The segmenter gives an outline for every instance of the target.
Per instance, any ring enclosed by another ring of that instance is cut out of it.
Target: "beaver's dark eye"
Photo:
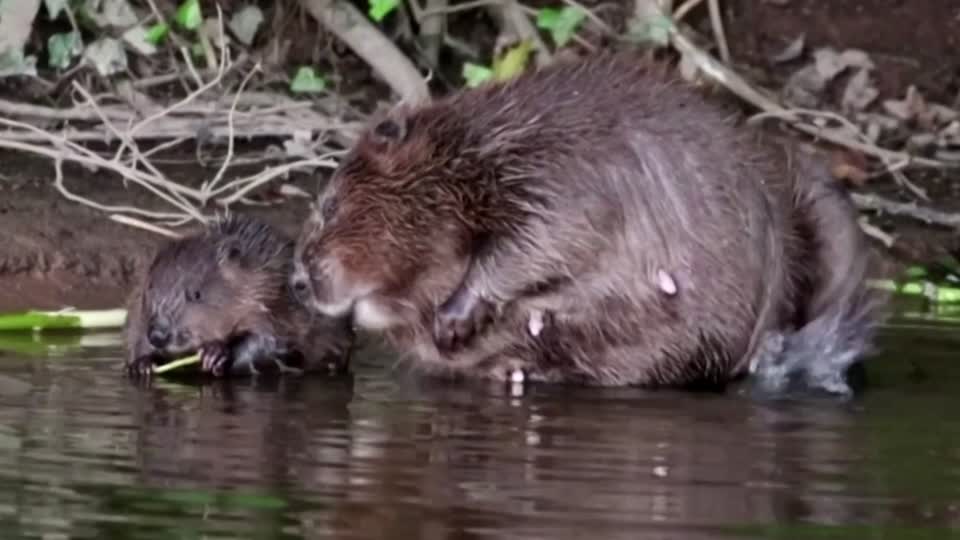
[[[202,297],[200,290],[186,290],[185,295],[187,301],[194,302],[199,302]]]
[[[374,133],[381,138],[388,140],[397,140],[403,137],[403,126],[399,123],[391,119],[385,119],[374,127]]]
[[[336,210],[336,202],[335,198],[331,196],[325,199],[321,207],[321,215],[324,221],[328,221],[331,220]]]

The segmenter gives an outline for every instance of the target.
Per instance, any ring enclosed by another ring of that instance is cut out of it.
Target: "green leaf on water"
[[[81,36],[77,31],[53,34],[48,40],[48,65],[53,68],[60,69],[66,69],[70,64],[73,58],[82,53],[83,47]]]
[[[573,36],[586,15],[582,9],[572,6],[567,6],[560,9],[552,8],[543,8],[538,11],[537,18],[537,26],[542,29],[550,31],[552,39],[557,46],[561,47],[567,43]]]
[[[476,87],[493,78],[494,71],[490,68],[486,66],[466,62],[463,66],[462,71],[462,75],[466,81],[466,85],[471,88]]]
[[[368,14],[375,21],[380,22],[392,11],[398,6],[399,2],[398,0],[368,0],[369,4]]]
[[[203,19],[199,3],[199,0],[187,0],[178,7],[175,16],[175,20],[179,25],[188,30],[196,30],[202,23]]]
[[[323,91],[326,86],[326,82],[322,75],[317,75],[312,67],[303,66],[299,68],[290,84],[290,90],[294,93],[315,93]]]
[[[0,315],[0,330],[7,331],[16,331],[48,329],[103,328],[117,328],[123,326],[126,318],[126,311],[122,309],[113,309],[111,310],[83,310],[53,311],[31,310]]]
[[[169,26],[165,23],[161,22],[153,25],[147,30],[145,40],[155,45],[160,44],[167,35],[169,31]]]

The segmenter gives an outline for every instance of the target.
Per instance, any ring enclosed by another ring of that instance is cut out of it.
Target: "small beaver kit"
[[[195,353],[201,356],[201,372],[220,376],[312,371],[339,372],[346,369],[354,339],[352,325],[348,318],[333,318],[312,312],[296,300],[289,288],[294,242],[269,225],[247,216],[234,214],[214,222],[196,234],[167,243],[156,255],[142,282],[130,299],[125,333],[127,351],[126,368],[134,374],[149,374],[157,364]]]
[[[734,115],[673,76],[668,66],[644,61],[632,53],[603,53],[584,59],[559,62],[504,83],[488,84],[424,104],[400,104],[370,125],[325,187],[297,242],[293,287],[308,306],[329,316],[351,316],[359,327],[381,331],[420,368],[436,374],[508,379],[520,373],[526,380],[611,385],[719,387],[752,371],[778,370],[828,390],[844,392],[843,371],[870,349],[882,302],[867,286],[868,247],[847,194],[814,159],[736,122]]]

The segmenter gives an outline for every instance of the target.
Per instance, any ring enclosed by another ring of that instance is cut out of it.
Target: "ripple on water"
[[[892,325],[884,335],[885,354],[871,363],[869,392],[853,403],[814,402],[760,403],[741,396],[613,389],[535,388],[518,398],[490,388],[419,380],[392,369],[392,359],[361,357],[353,379],[286,381],[271,386],[243,383],[196,386],[161,380],[147,388],[134,385],[118,371],[117,349],[99,349],[74,357],[43,359],[3,358],[0,368],[0,420],[0,538],[550,538],[713,538],[717,537],[856,538],[941,537],[959,524],[960,422],[953,413],[960,381],[953,326]]]

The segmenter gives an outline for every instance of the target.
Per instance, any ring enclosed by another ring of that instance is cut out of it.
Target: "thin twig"
[[[895,243],[895,237],[885,232],[878,227],[874,226],[867,220],[866,216],[862,216],[862,218],[858,220],[860,227],[866,235],[875,239],[882,243],[888,249],[892,247]]]
[[[578,9],[588,17],[601,31],[604,35],[612,36],[617,33],[606,23],[592,10],[591,10],[578,1],[576,0],[564,0],[564,3],[570,6]]]
[[[796,120],[795,115],[803,115],[836,121],[846,128],[853,140],[846,144],[847,148],[859,144],[879,149],[861,129],[848,119],[839,114],[829,111],[824,111],[801,108],[792,108],[781,111],[764,112],[753,115],[748,119],[748,123],[754,123],[762,119],[770,117],[785,119],[789,116],[792,121]],[[892,174],[898,184],[902,185],[923,200],[929,201],[929,197],[924,190],[915,185],[900,171],[911,163],[910,159],[887,157],[879,157],[885,168],[884,172]],[[821,139],[826,131],[819,131]],[[837,136],[843,136],[839,132]],[[944,162],[943,166],[947,166]]]
[[[217,73],[214,78],[209,82],[202,85],[183,99],[155,113],[144,119],[132,127],[129,133],[131,138],[139,131],[151,123],[185,105],[192,102],[208,90],[219,84],[227,68],[229,51],[224,47]],[[219,24],[221,32],[223,32],[223,25],[222,16],[220,16]],[[217,6],[218,14],[220,14],[219,4]]]
[[[0,118],[0,124],[12,125],[25,129],[35,130],[43,133],[55,148],[50,148],[14,141],[0,139],[0,147],[41,155],[61,161],[65,159],[83,164],[112,170],[149,190],[162,199],[186,213],[202,221],[202,215],[190,206],[155,188],[153,184],[160,184],[169,189],[181,188],[183,187],[169,182],[165,186],[162,181],[151,177],[135,169],[125,167],[121,163],[111,160],[107,160],[89,150],[78,145],[61,136],[50,134],[28,125],[16,121]],[[150,212],[142,215],[158,218],[162,216],[169,217],[177,214]],[[73,152],[64,152],[66,148],[73,150]],[[127,210],[116,210],[123,212]]]
[[[79,195],[75,194],[67,189],[64,184],[62,167],[63,155],[55,156],[55,180],[54,185],[61,193],[67,199],[104,212],[117,213],[132,213],[156,219],[165,219],[176,218],[181,215],[175,214],[160,212],[156,212],[128,206],[123,206],[105,205]]]
[[[889,200],[873,194],[867,194],[851,193],[853,199],[859,209],[879,211],[891,214],[909,217],[929,224],[933,224],[951,228],[960,228],[960,213],[949,213],[927,208],[920,207],[915,203],[905,203]]]
[[[683,4],[681,5],[674,11],[673,16],[674,21],[677,22],[681,21],[688,13],[697,7],[701,4],[703,0],[688,0]]]
[[[728,46],[724,31],[722,19],[722,15],[719,4],[719,0],[708,0],[708,5],[712,29],[719,49],[721,60],[725,63],[729,65],[731,60]]]
[[[204,205],[208,199],[213,188],[221,181],[227,170],[233,157],[235,136],[234,135],[234,117],[237,105],[245,87],[254,74],[260,72],[260,64],[259,61],[241,82],[227,116],[228,126],[228,144],[227,155],[216,175],[208,184],[206,181],[201,189],[202,196],[201,201]]]
[[[238,180],[233,183],[223,186],[210,196],[214,196],[228,189],[237,189],[234,193],[219,200],[220,204],[226,206],[235,203],[251,191],[295,169],[303,167],[319,167],[336,168],[338,163],[334,160],[321,158],[307,159],[271,168],[250,177]]]
[[[411,61],[354,6],[344,0],[300,0],[301,5],[318,21],[363,60],[404,100],[416,102],[429,98],[429,91],[423,78]]]
[[[450,5],[440,8],[423,9],[419,11],[419,18],[424,18],[437,15],[445,15],[494,5],[498,6],[503,4],[505,0],[473,0],[466,2],[460,3],[450,6]]]
[[[182,238],[182,235],[163,227],[158,226],[132,217],[119,214],[110,214],[110,219],[119,223],[142,229],[175,239]]]
[[[187,201],[181,196],[182,193],[196,197],[200,195],[198,191],[170,182],[165,175],[153,166],[140,152],[138,146],[123,133],[118,130],[102,112],[96,103],[92,100],[92,95],[74,80],[73,82],[75,89],[83,95],[88,104],[100,115],[104,124],[121,142],[129,148],[134,157],[131,168],[135,169],[137,162],[141,162],[159,180],[163,183],[182,204],[186,205]],[[118,154],[114,157],[114,161],[119,161],[122,155]]]

